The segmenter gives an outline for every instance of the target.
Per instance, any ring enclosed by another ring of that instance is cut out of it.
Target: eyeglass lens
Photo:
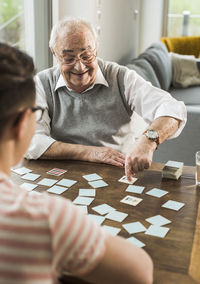
[[[86,51],[84,52],[77,57],[69,55],[67,55],[63,57],[62,56],[62,60],[65,64],[69,65],[73,65],[79,60],[84,64],[88,64],[92,63],[95,60],[96,56],[94,53],[94,51]]]

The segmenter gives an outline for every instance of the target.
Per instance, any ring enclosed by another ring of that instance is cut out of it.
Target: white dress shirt
[[[146,81],[134,71],[128,69],[124,78],[125,97],[132,111],[135,112],[144,119],[146,123],[150,124],[157,118],[163,116],[170,116],[180,120],[181,122],[177,131],[169,138],[175,138],[180,134],[187,120],[187,115],[186,108],[183,102],[177,101],[167,92],[151,85],[151,83]],[[35,77],[37,95],[36,100],[36,104],[46,109],[45,110],[42,121],[38,122],[36,128],[36,132],[32,140],[29,148],[25,156],[27,159],[38,159],[55,141],[50,135],[50,118],[48,112],[48,107],[44,88],[39,78]],[[95,84],[102,84],[109,88],[108,82],[105,79],[99,67],[94,84],[87,89],[83,93],[89,89],[93,88]],[[65,86],[71,91],[67,86],[61,73],[56,85],[55,90],[60,87]]]

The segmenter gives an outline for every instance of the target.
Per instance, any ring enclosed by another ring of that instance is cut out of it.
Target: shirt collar
[[[98,67],[96,77],[94,83],[87,89],[83,92],[83,93],[91,89],[97,84],[101,84],[107,87],[109,87],[108,83],[103,75],[103,74],[99,66]],[[55,92],[58,88],[62,87],[66,87],[69,91],[74,91],[68,87],[64,79],[62,74],[60,74],[60,75],[55,88]]]

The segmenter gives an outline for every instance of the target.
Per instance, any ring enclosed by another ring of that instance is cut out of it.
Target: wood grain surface
[[[154,264],[154,283],[159,284],[168,284],[179,283],[183,284],[198,283],[189,274],[189,269],[196,225],[196,221],[200,196],[200,190],[195,184],[194,173],[196,168],[190,167],[184,167],[182,177],[178,180],[162,179],[161,172],[163,164],[153,164],[150,169],[136,175],[138,178],[134,185],[146,186],[142,194],[135,194],[124,192],[128,185],[117,181],[124,175],[124,169],[118,167],[102,164],[74,161],[43,160],[39,161],[31,161],[23,160],[22,165],[32,169],[34,173],[40,174],[42,176],[33,183],[37,183],[43,178],[51,178],[58,179],[67,178],[79,181],[62,194],[63,198],[68,198],[73,201],[78,195],[79,188],[91,188],[88,183],[82,176],[87,174],[98,173],[109,186],[97,189],[95,199],[88,208],[89,213],[96,214],[91,207],[105,203],[109,204],[121,212],[128,213],[128,217],[121,223],[109,220],[105,220],[103,225],[110,225],[121,229],[119,235],[125,238],[131,237],[123,228],[122,225],[131,222],[140,221],[147,228],[150,224],[144,219],[160,214],[173,222],[164,226],[170,228],[170,230],[164,239],[147,235],[140,233],[134,234],[135,237],[146,244],[144,248],[152,257]],[[185,206],[178,211],[162,208],[161,205],[170,199],[185,203]],[[132,195],[144,199],[135,207],[121,203],[120,200],[127,195]],[[158,198],[144,194],[149,190],[156,187],[160,189],[167,190],[169,193],[162,197]],[[55,167],[67,170],[67,172],[61,176],[57,177],[48,175],[46,172]],[[83,281],[71,276],[63,276],[59,283],[84,283]],[[14,182],[21,185],[25,180],[21,179],[19,175],[12,173],[11,177]],[[39,186],[34,190],[42,192],[46,191],[47,187],[43,186]],[[200,262],[195,264],[199,266]],[[196,249],[200,250],[200,246]]]

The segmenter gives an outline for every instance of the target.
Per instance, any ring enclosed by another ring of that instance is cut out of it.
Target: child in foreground
[[[20,162],[27,149],[34,133],[36,116],[40,120],[44,109],[35,105],[34,65],[32,59],[24,53],[0,42],[0,284],[29,284],[56,283],[58,279],[65,271],[92,283],[121,283],[152,283],[153,266],[150,258],[144,250],[137,247],[120,237],[115,237],[106,233],[69,200],[59,197],[46,194],[31,194],[10,181],[10,168]]]

